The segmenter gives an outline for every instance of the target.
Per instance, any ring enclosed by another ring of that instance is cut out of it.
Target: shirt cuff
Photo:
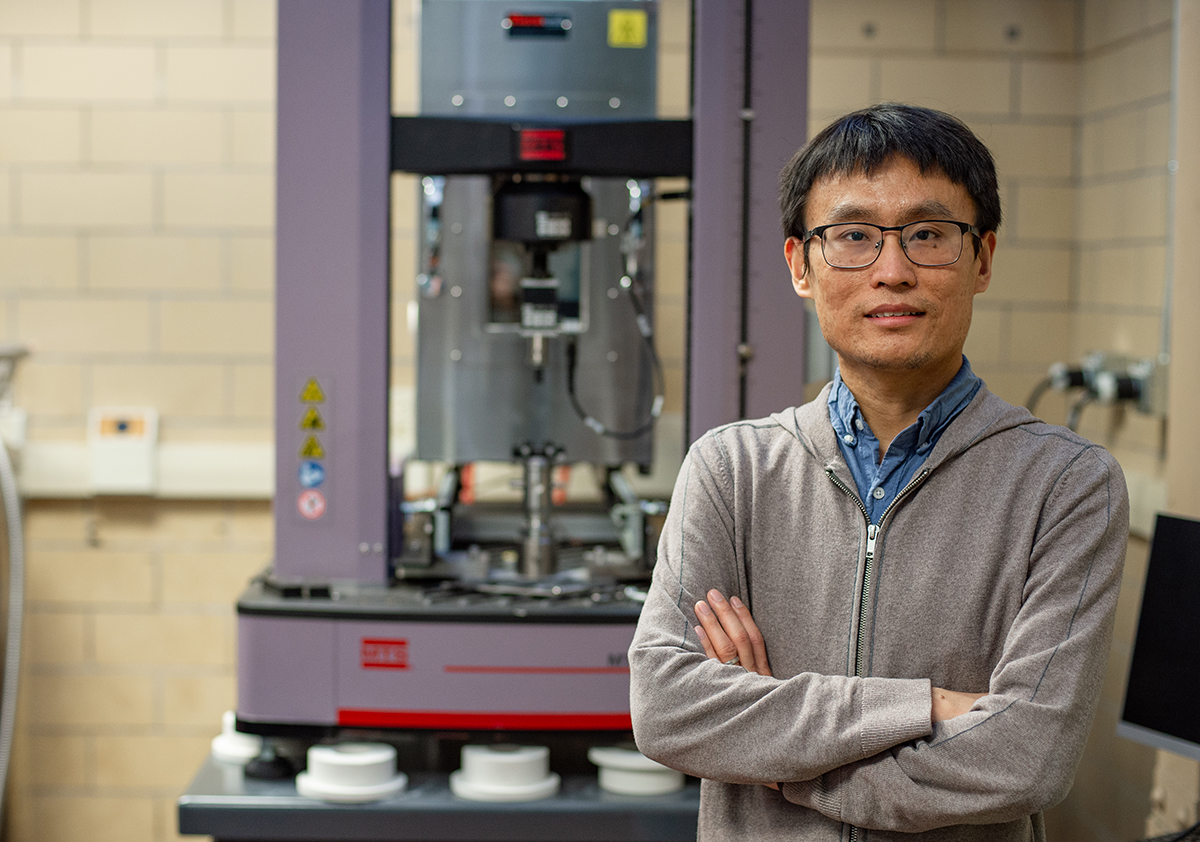
[[[862,724],[861,736],[863,757],[870,757],[899,744],[932,734],[931,710],[932,706],[931,683],[929,679],[904,679],[864,678],[863,683],[861,718]]]

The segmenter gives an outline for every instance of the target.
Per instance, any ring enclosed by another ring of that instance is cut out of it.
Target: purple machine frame
[[[278,63],[275,580],[304,590],[337,583],[382,594],[388,585],[387,504],[391,0],[279,0]],[[783,267],[776,206],[776,173],[804,138],[807,118],[807,0],[696,0],[694,47],[695,170],[688,351],[688,441],[714,425],[797,403],[803,387],[803,312]],[[401,611],[394,619],[308,610],[287,602],[239,602],[239,721],[257,724],[283,723],[379,727],[610,730],[628,727],[628,676],[623,654],[633,633],[632,620],[480,623],[476,616],[415,622]]]
[[[804,373],[804,309],[791,284],[783,255],[778,198],[778,173],[806,138],[808,75],[808,0],[696,0],[695,7],[693,90],[694,162],[687,368],[687,442],[692,442],[709,429],[738,419],[760,417],[803,401]]]
[[[282,580],[351,580],[382,585],[386,582],[388,454],[389,323],[390,67],[391,9],[390,0],[284,0],[279,4],[277,186],[275,576]]]

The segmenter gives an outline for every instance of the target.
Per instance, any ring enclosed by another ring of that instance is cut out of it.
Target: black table
[[[244,778],[241,768],[208,758],[178,802],[179,833],[209,835],[221,840],[320,842],[363,840],[370,842],[683,842],[696,839],[699,784],[691,780],[682,791],[662,796],[622,796],[601,791],[594,776],[567,777],[558,796],[537,801],[508,803],[467,801],[451,794],[446,774],[422,773],[410,775],[407,791],[386,800],[364,804],[332,804],[298,796],[293,780],[269,781]]]

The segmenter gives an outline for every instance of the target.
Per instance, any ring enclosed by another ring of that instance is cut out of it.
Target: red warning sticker
[[[407,639],[376,639],[364,638],[361,642],[360,658],[362,667],[370,669],[409,669]]]
[[[326,499],[320,491],[313,489],[309,489],[300,493],[297,500],[297,506],[301,515],[308,520],[317,520],[326,512]]]

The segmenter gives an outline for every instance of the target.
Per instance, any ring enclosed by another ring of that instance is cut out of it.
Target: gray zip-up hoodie
[[[912,839],[1043,840],[1041,812],[1068,792],[1092,721],[1105,667],[1127,538],[1128,502],[1121,469],[1105,450],[1001,400],[984,387],[943,435],[927,461],[876,524],[869,525],[828,418],[827,391],[806,406],[712,430],[693,445],[678,477],[650,591],[629,656],[634,732],[643,753],[702,779],[699,839],[779,840]],[[711,587],[743,598],[763,632],[774,678],[707,659],[694,632],[693,606]],[[931,726],[931,686],[987,694],[967,714]],[[764,781],[784,782],[779,792],[757,784]]]

